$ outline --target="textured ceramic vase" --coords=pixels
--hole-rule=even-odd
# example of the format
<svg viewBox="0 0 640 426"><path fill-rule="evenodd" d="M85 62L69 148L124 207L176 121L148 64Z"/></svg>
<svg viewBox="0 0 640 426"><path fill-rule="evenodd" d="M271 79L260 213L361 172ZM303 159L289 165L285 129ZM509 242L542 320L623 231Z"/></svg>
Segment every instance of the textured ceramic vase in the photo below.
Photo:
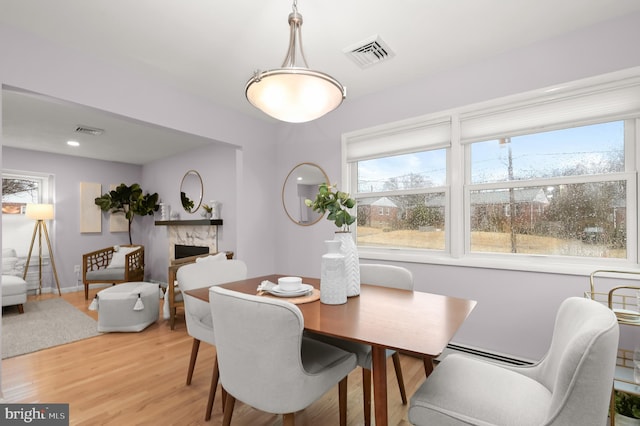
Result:
<svg viewBox="0 0 640 426"><path fill-rule="evenodd" d="M222 203L214 200L213 200L209 202L212 209L211 216L212 219L221 219L221 211Z"/></svg>
<svg viewBox="0 0 640 426"><path fill-rule="evenodd" d="M345 256L345 276L347 283L347 297L359 296L360 292L360 277L359 258L356 245L350 232L335 232L335 240L342 242L340 252Z"/></svg>
<svg viewBox="0 0 640 426"><path fill-rule="evenodd" d="M344 304L347 300L347 290L345 278L345 258L340 252L341 242L336 240L327 240L325 243L327 247L327 253L322 256L321 267L320 296L321 303L330 304Z"/></svg>
<svg viewBox="0 0 640 426"><path fill-rule="evenodd" d="M160 216L161 216L160 220L165 221L171 220L170 219L170 213L171 209L170 205L169 205L165 203L161 203L159 204Z"/></svg>

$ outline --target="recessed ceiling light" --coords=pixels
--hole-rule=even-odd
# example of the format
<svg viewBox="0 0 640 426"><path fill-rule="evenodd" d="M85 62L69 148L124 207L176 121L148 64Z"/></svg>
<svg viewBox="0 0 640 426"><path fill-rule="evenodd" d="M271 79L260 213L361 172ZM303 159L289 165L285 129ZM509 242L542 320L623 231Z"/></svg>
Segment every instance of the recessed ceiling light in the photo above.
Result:
<svg viewBox="0 0 640 426"><path fill-rule="evenodd" d="M67 140L67 145L74 147L78 147L80 144L79 142L71 140L69 140L68 142Z"/></svg>

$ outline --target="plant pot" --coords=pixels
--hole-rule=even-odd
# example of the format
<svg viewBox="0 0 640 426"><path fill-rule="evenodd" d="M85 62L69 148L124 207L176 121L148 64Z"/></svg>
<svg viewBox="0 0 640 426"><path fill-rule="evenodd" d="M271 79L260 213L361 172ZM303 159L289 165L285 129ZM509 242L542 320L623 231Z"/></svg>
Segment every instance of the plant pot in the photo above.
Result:
<svg viewBox="0 0 640 426"><path fill-rule="evenodd" d="M640 419L628 417L618 413L615 413L614 422L615 426L640 426Z"/></svg>

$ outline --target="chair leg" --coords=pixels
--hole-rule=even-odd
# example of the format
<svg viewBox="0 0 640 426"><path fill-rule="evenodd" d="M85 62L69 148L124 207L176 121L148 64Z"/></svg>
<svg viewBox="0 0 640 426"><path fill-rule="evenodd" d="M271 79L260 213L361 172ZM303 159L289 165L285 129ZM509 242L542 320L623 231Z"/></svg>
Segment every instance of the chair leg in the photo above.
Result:
<svg viewBox="0 0 640 426"><path fill-rule="evenodd" d="M190 360L187 377L186 384L186 385L190 385L191 383L194 370L198 352L200 343L200 340L194 338L193 341L191 355Z"/></svg>
<svg viewBox="0 0 640 426"><path fill-rule="evenodd" d="M169 317L170 323L170 329L173 330L174 330L175 326L176 308L174 307L172 308L170 308L170 319Z"/></svg>
<svg viewBox="0 0 640 426"><path fill-rule="evenodd" d="M283 414L283 426L295 426L295 413L285 413L287 414Z"/></svg>
<svg viewBox="0 0 640 426"><path fill-rule="evenodd" d="M18 313L20 314L23 314L24 312L24 308L23 304L19 304L17 305L18 309Z"/></svg>
<svg viewBox="0 0 640 426"><path fill-rule="evenodd" d="M403 405L407 405L407 400L405 388L402 371L399 354L398 352L394 352L392 357L397 380L400 392Z"/></svg>
<svg viewBox="0 0 640 426"><path fill-rule="evenodd" d="M362 368L362 376L363 396L363 400L364 408L363 406L364 418L364 426L371 426L371 401L372 393L371 370Z"/></svg>
<svg viewBox="0 0 640 426"><path fill-rule="evenodd" d="M205 421L211 420L211 416L215 397L219 377L219 370L218 365L217 354L215 357L212 377L209 395L205 417Z"/></svg>
<svg viewBox="0 0 640 426"><path fill-rule="evenodd" d="M227 395L224 410L223 425L226 426L230 426L232 416L235 403L235 399L232 395L227 393Z"/></svg>
<svg viewBox="0 0 640 426"><path fill-rule="evenodd" d="M221 386L222 400L222 405L223 413L225 408L228 393L227 392L224 388L224 387Z"/></svg>
<svg viewBox="0 0 640 426"><path fill-rule="evenodd" d="M84 284L84 288L85 300L88 300L88 293L89 287L88 283L85 282Z"/></svg>
<svg viewBox="0 0 640 426"><path fill-rule="evenodd" d="M348 376L345 376L339 383L339 406L340 422L340 426L347 426L347 382ZM293 419L293 413L292 415L292 421ZM293 422L290 424L293 426Z"/></svg>

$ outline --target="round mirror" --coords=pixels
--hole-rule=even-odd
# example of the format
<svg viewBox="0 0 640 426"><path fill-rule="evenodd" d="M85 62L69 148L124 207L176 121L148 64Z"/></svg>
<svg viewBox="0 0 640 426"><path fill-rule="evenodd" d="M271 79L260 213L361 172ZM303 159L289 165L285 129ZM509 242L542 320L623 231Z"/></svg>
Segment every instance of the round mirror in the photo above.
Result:
<svg viewBox="0 0 640 426"><path fill-rule="evenodd" d="M311 163L301 163L292 169L285 180L282 192L282 200L285 211L289 218L295 223L304 226L312 225L320 220L323 215L314 211L309 207L305 205L305 199L315 199L320 184L329 182L328 177L322 168L315 164Z"/></svg>
<svg viewBox="0 0 640 426"><path fill-rule="evenodd" d="M180 187L180 197L181 203L185 211L189 213L195 213L199 208L201 204L203 193L203 183L201 177L197 171L193 170L189 170L183 177Z"/></svg>

